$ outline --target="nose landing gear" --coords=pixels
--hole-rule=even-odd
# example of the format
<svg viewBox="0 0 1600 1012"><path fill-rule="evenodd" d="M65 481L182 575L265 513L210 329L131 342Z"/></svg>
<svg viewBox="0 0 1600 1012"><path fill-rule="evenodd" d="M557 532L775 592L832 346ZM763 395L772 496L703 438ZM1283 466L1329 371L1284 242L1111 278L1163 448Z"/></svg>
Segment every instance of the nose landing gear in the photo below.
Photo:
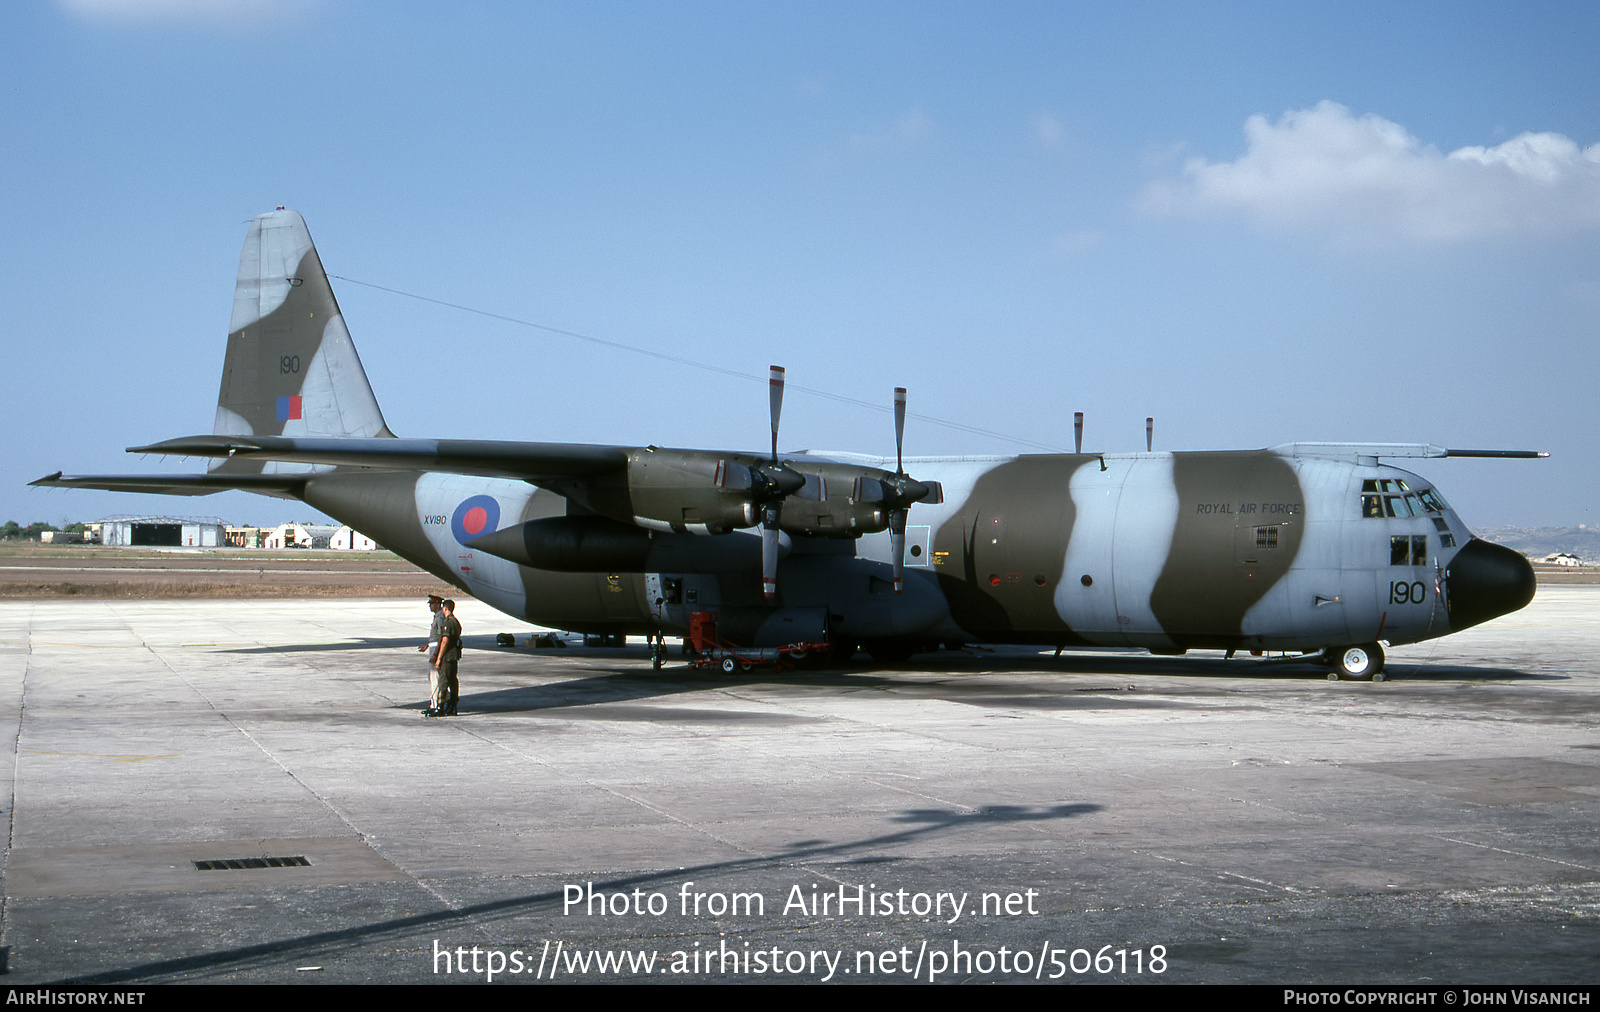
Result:
<svg viewBox="0 0 1600 1012"><path fill-rule="evenodd" d="M1329 681L1350 680L1384 681L1384 652L1380 644L1374 642L1369 644L1327 649L1324 653L1322 662L1332 668L1328 676Z"/></svg>

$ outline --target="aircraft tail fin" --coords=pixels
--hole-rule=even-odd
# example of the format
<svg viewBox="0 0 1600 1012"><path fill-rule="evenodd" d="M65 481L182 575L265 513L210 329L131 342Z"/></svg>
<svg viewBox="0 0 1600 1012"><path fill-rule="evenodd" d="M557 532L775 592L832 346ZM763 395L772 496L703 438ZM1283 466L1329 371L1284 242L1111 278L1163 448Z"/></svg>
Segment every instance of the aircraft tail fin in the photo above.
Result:
<svg viewBox="0 0 1600 1012"><path fill-rule="evenodd" d="M391 437L304 221L299 213L281 208L254 218L242 251L214 429L217 435L350 437ZM215 471L262 471L261 461L222 461Z"/></svg>

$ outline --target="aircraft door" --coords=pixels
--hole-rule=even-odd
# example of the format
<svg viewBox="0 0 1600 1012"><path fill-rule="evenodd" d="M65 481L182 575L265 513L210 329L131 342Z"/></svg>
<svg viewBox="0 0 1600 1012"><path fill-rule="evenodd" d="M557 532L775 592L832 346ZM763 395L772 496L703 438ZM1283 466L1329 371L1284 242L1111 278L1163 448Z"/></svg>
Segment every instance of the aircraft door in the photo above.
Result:
<svg viewBox="0 0 1600 1012"><path fill-rule="evenodd" d="M645 574L643 579L636 581L639 591L639 606L663 629L688 630L690 613L697 611L718 611L721 605L719 586L715 576L703 574L662 574Z"/></svg>
<svg viewBox="0 0 1600 1012"><path fill-rule="evenodd" d="M665 579L662 574L651 573L644 576L644 595L650 615L659 624L665 624L665 617L666 597L668 590L665 584Z"/></svg>

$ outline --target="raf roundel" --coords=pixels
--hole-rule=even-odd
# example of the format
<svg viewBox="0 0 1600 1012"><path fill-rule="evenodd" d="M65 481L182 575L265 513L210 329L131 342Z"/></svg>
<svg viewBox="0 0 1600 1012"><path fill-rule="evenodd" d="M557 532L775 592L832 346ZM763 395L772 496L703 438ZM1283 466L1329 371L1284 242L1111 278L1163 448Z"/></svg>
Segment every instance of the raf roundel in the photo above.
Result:
<svg viewBox="0 0 1600 1012"><path fill-rule="evenodd" d="M458 542L464 545L469 541L497 530L499 523L499 507L495 498L487 495L477 495L467 499L457 506L452 516L451 531Z"/></svg>

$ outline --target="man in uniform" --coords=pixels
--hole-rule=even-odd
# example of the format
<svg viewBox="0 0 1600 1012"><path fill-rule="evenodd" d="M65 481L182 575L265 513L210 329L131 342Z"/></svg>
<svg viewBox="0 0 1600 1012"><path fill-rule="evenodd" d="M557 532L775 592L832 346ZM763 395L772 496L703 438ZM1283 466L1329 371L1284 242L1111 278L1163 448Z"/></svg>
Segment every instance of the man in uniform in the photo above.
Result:
<svg viewBox="0 0 1600 1012"><path fill-rule="evenodd" d="M428 605L433 615L427 643L419 647L419 652L425 652L428 657L430 690L429 703L423 712L424 716L436 715L443 707L436 657L443 623L443 616L441 611L442 597L438 595L428 595Z"/></svg>
<svg viewBox="0 0 1600 1012"><path fill-rule="evenodd" d="M431 716L456 716L459 691L457 673L457 663L461 654L461 626L454 616L455 602L446 598L440 606L443 619L435 663L443 702L443 707L423 712Z"/></svg>

